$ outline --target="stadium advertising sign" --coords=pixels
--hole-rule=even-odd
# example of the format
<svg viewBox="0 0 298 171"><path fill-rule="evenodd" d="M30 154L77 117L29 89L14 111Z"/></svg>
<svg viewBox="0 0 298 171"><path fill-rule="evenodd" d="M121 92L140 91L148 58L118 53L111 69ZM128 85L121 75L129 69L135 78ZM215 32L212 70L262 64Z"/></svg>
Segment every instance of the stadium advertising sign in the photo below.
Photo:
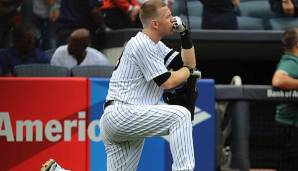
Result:
<svg viewBox="0 0 298 171"><path fill-rule="evenodd" d="M100 136L96 134L96 128L99 128L99 120L94 120L86 126L86 111L82 111L78 113L78 118L74 120L67 120L61 121L54 119L50 120L46 122L42 122L41 120L16 120L16 126L15 130L13 130L9 112L0 112L0 136L4 137L7 142L41 142L45 140L52 142L65 141L72 141L72 130L76 129L78 133L78 141L86 141L86 128L87 130L87 135L91 141L97 142L101 140Z"/></svg>

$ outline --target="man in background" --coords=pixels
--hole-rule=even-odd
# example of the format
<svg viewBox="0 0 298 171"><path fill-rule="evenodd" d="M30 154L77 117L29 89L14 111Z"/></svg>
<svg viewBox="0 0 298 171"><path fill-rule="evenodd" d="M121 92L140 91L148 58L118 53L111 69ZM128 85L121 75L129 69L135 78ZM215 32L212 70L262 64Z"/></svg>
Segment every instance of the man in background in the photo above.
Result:
<svg viewBox="0 0 298 171"><path fill-rule="evenodd" d="M104 113L101 118L100 123L100 129L107 156L107 167L109 171L123 170L132 171L136 171L141 156L145 138L147 137L169 135L169 142L173 160L172 171L193 171L195 166L192 131L191 116L191 112L181 105L160 105L158 103L162 96L165 89L171 89L180 85L190 77L196 65L195 52L190 33L185 26L179 17L173 17L169 8L160 0L149 0L144 3L140 10L140 18L144 28L128 41L115 69L110 80L108 93L104 107ZM173 34L174 31L179 33L181 40L181 53L169 48L161 41L162 37Z"/></svg>
<svg viewBox="0 0 298 171"><path fill-rule="evenodd" d="M40 35L41 45L41 46L44 50L51 49L56 47L55 36L55 23L59 17L60 11L60 6L61 0L33 0L33 6L34 20L34 24L38 30Z"/></svg>
<svg viewBox="0 0 298 171"><path fill-rule="evenodd" d="M100 34L105 31L105 25L101 13L100 7L101 3L97 0L62 0L61 2L60 13L59 17L57 21L57 33L56 37L57 41L57 46L63 45L67 43L67 39L72 32L77 29L82 28L89 30L91 39L91 47L95 47L100 50L98 39L100 38Z"/></svg>
<svg viewBox="0 0 298 171"><path fill-rule="evenodd" d="M11 46L13 47L0 49L0 68L2 69L3 75L12 75L14 71L14 66L24 64L42 63L46 64L50 62L49 58L43 50L36 47L36 39L33 32L32 28L28 25L22 25L18 27L14 27L12 36L13 40L13 45Z"/></svg>
<svg viewBox="0 0 298 171"><path fill-rule="evenodd" d="M275 120L281 125L281 134L280 132L282 142L282 146L280 154L280 161L278 165L278 171L291 171L298 170L298 142L297 144L298 136L298 128L297 130L298 122L298 103L285 103L277 105ZM298 89L298 28L294 28L288 30L283 33L282 38L282 42L285 48L285 52L282 56L278 64L275 72L272 79L272 86L280 89L287 90L293 90Z"/></svg>
<svg viewBox="0 0 298 171"><path fill-rule="evenodd" d="M271 8L272 12L274 12L277 17L297 17L298 15L298 0L269 0L269 1Z"/></svg>
<svg viewBox="0 0 298 171"><path fill-rule="evenodd" d="M237 16L237 12L235 7L239 6L240 0L199 0L201 1L203 5L202 24L202 29L226 29L224 30L231 29L238 29Z"/></svg>
<svg viewBox="0 0 298 171"><path fill-rule="evenodd" d="M20 12L21 6L23 2L23 0L1 0L0 3L0 48L6 48L10 46L10 37L11 31L13 26L19 24L21 19Z"/></svg>
<svg viewBox="0 0 298 171"><path fill-rule="evenodd" d="M136 28L141 28L141 24L139 19L140 3L136 0L117 0L119 1L111 0L103 0L103 6L101 7L104 14L104 20L107 26L112 29Z"/></svg>
<svg viewBox="0 0 298 171"><path fill-rule="evenodd" d="M88 47L90 43L90 34L88 30L83 28L84 29L78 29L72 32L69 38L69 41L67 45L63 45L57 48L57 50L55 51L51 60L51 65L62 66L66 67L70 69L78 65L110 65L108 61L104 55L95 49L90 47Z"/></svg>

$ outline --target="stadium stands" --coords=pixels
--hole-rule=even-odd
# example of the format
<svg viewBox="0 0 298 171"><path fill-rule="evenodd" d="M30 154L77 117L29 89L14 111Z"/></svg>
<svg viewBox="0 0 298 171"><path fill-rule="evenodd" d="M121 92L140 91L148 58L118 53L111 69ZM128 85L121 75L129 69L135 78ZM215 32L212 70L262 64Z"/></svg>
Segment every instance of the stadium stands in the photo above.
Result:
<svg viewBox="0 0 298 171"><path fill-rule="evenodd" d="M203 6L200 1L191 1L187 3L188 7L188 12L189 16L202 16Z"/></svg>
<svg viewBox="0 0 298 171"><path fill-rule="evenodd" d="M23 65L19 65L15 66L14 71L16 72L14 72L17 77L65 77L70 76L70 72L68 68L58 66L54 66L47 64L27 64Z"/></svg>
<svg viewBox="0 0 298 171"><path fill-rule="evenodd" d="M216 97L217 101L229 101L230 103L243 102L249 104L249 109L241 108L234 110L230 117L232 117L232 136L231 140L232 156L232 162L236 163L239 166L234 168L239 168L247 158L245 157L249 155L250 164L250 168L268 168L273 169L277 167L279 160L279 154L282 150L284 145L282 141L283 134L282 127L274 121L275 115L275 104L282 102L293 102L297 103L298 99L293 90L291 92L292 96L284 96L283 93L279 93L280 95L271 96L269 92L277 91L278 92L283 90L277 90L268 85L244 85L235 87L230 85L216 85ZM233 150L237 153L237 157L233 157ZM239 169L243 171L247 169Z"/></svg>
<svg viewBox="0 0 298 171"><path fill-rule="evenodd" d="M284 30L295 27L298 27L298 18L273 18L269 20L269 23L272 30Z"/></svg>
<svg viewBox="0 0 298 171"><path fill-rule="evenodd" d="M240 16L237 17L238 22L239 30L284 30L293 27L298 26L298 19L294 18L289 18L285 17L281 18L275 18L274 13L271 11L269 2L266 0L245 0L240 2L239 8L240 12ZM187 23L187 13L189 16L189 20L191 29L201 29L201 19L203 8L203 6L200 1L189 1L187 4L188 9L185 8L185 2L177 2L176 0L173 9L173 15L182 17L182 19Z"/></svg>
<svg viewBox="0 0 298 171"><path fill-rule="evenodd" d="M269 2L266 0L253 0L249 1L245 1L243 3L241 0L239 7L241 14L241 16L252 17L254 17L262 20L263 22L263 29L270 29L270 27L268 24L268 20L273 17L274 17L273 12L271 11ZM257 22L256 24L258 24ZM241 29L240 27L239 29Z"/></svg>
<svg viewBox="0 0 298 171"><path fill-rule="evenodd" d="M243 79L245 84L270 84L273 73L278 60L283 51L280 40L281 34L285 29L298 26L298 18L275 18L270 9L269 0L241 0L239 8L241 14L237 18L238 20L239 30L231 30L227 31L217 30L201 30L201 19L203 8L201 3L197 0L188 2L188 13L189 17L186 16L187 12L183 5L184 1L176 0L174 5L173 12L174 16L178 15L186 22L188 18L192 31L192 36L197 55L198 67L204 74L204 78L214 78L217 84L221 84L228 83L231 77L236 74L240 75ZM275 168L278 158L277 150L281 147L282 142L278 141L279 132L279 127L274 121L275 106L277 102L272 102L259 100L257 101L250 101L249 106L250 112L250 116L248 121L250 129L249 144L249 156L251 167L258 168ZM24 65L15 67L16 76L22 77L26 76L41 77L56 76L97 77L110 77L113 70L113 66L82 66L74 67L70 72L67 68L47 65ZM103 48L122 47L128 39L140 30L138 29L125 29L119 30L107 31L103 38ZM176 50L180 49L181 46L178 35L163 38L164 43ZM54 53L54 49L45 51L50 57ZM222 134L224 143L228 138ZM183 6L177 6L178 1Z"/></svg>
<svg viewBox="0 0 298 171"><path fill-rule="evenodd" d="M85 77L111 77L112 75L113 69L114 71L114 66L77 66L73 68L72 67L71 72L72 76Z"/></svg>
<svg viewBox="0 0 298 171"><path fill-rule="evenodd" d="M57 48L55 48L51 49L45 50L45 53L49 56L47 57L52 58L53 55L56 49Z"/></svg>
<svg viewBox="0 0 298 171"><path fill-rule="evenodd" d="M201 29L201 23L202 21L200 16L189 16L189 20L190 28L193 29ZM183 21L187 21L187 17L185 16L179 16L181 17ZM186 24L188 24L187 22Z"/></svg>
<svg viewBox="0 0 298 171"><path fill-rule="evenodd" d="M263 20L260 18L245 16L238 16L237 19L238 25L238 29L243 30L262 30L266 29L264 27Z"/></svg>

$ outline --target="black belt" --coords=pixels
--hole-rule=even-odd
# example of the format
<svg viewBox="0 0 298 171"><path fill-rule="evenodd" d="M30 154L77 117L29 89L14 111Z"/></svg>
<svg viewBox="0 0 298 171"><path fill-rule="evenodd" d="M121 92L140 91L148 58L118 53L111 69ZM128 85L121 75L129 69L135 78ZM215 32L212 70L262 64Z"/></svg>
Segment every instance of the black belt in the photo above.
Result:
<svg viewBox="0 0 298 171"><path fill-rule="evenodd" d="M104 105L104 109L108 107L109 106L114 104L114 100L109 100L105 102Z"/></svg>

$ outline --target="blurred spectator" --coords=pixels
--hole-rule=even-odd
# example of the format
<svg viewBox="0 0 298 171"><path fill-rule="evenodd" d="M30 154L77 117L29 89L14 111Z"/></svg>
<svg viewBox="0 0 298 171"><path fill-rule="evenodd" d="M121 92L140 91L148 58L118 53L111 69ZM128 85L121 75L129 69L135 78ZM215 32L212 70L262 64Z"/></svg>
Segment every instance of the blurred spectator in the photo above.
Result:
<svg viewBox="0 0 298 171"><path fill-rule="evenodd" d="M66 67L70 69L78 65L109 65L109 63L105 56L101 53L95 49L88 47L90 40L90 35L88 30L86 29L78 29L71 33L69 40L69 42L67 45L63 45L58 48L57 49L54 54L51 61L51 65L62 66Z"/></svg>
<svg viewBox="0 0 298 171"><path fill-rule="evenodd" d="M20 17L19 13L22 2L22 0L1 0L0 3L0 48L9 47L10 39L10 32L12 28L13 25L17 25L20 24Z"/></svg>
<svg viewBox="0 0 298 171"><path fill-rule="evenodd" d="M297 17L298 15L298 0L269 0L269 1L271 8L272 12L274 12L277 17L285 17L283 16L289 17L293 17L293 16Z"/></svg>
<svg viewBox="0 0 298 171"><path fill-rule="evenodd" d="M165 1L169 9L173 12L173 5L175 0L167 0Z"/></svg>
<svg viewBox="0 0 298 171"><path fill-rule="evenodd" d="M203 5L202 24L202 29L238 29L237 18L237 12L235 7L239 6L240 0L199 0L201 1Z"/></svg>
<svg viewBox="0 0 298 171"><path fill-rule="evenodd" d="M107 26L112 29L136 28L141 28L141 23L139 17L140 3L136 0L103 0L103 3L102 10L104 14L104 20Z"/></svg>
<svg viewBox="0 0 298 171"><path fill-rule="evenodd" d="M45 50L55 48L55 44L54 39L55 35L54 22L58 19L59 15L60 1L62 0L33 0L34 23L39 31L41 40L41 47Z"/></svg>
<svg viewBox="0 0 298 171"><path fill-rule="evenodd" d="M278 171L291 171L298 170L298 144L296 141L298 138L298 128L297 130L298 122L298 104L289 103L287 104L281 104L277 105L277 109L276 113L275 120L282 125L281 139L284 143L282 144L283 146L281 153L279 166ZM277 88L288 90L298 89L298 28L294 28L296 29L291 29L284 32L282 38L282 42L285 48L285 53L281 58L278 64L272 80L272 85Z"/></svg>
<svg viewBox="0 0 298 171"><path fill-rule="evenodd" d="M164 3L167 4L168 8L172 11L173 11L173 5L175 1L176 0L164 0ZM138 1L141 5L148 0L138 0ZM183 1L179 1L177 2L181 2Z"/></svg>
<svg viewBox="0 0 298 171"><path fill-rule="evenodd" d="M97 0L61 0L60 16L58 20L57 33L57 46L61 45L66 44L67 40L71 32L77 29L81 28L85 28L89 30L91 35L91 46L96 47L98 37L96 35L105 31L105 26L101 12L100 7L101 2Z"/></svg>
<svg viewBox="0 0 298 171"><path fill-rule="evenodd" d="M31 27L26 25L23 25L13 29L12 37L13 41L13 47L9 48L0 49L0 68L1 68L4 75L9 75L13 74L13 72L14 66L22 64L44 63L48 63L51 61L50 60L47 56L43 50L36 48L36 43L35 39L34 34Z"/></svg>

